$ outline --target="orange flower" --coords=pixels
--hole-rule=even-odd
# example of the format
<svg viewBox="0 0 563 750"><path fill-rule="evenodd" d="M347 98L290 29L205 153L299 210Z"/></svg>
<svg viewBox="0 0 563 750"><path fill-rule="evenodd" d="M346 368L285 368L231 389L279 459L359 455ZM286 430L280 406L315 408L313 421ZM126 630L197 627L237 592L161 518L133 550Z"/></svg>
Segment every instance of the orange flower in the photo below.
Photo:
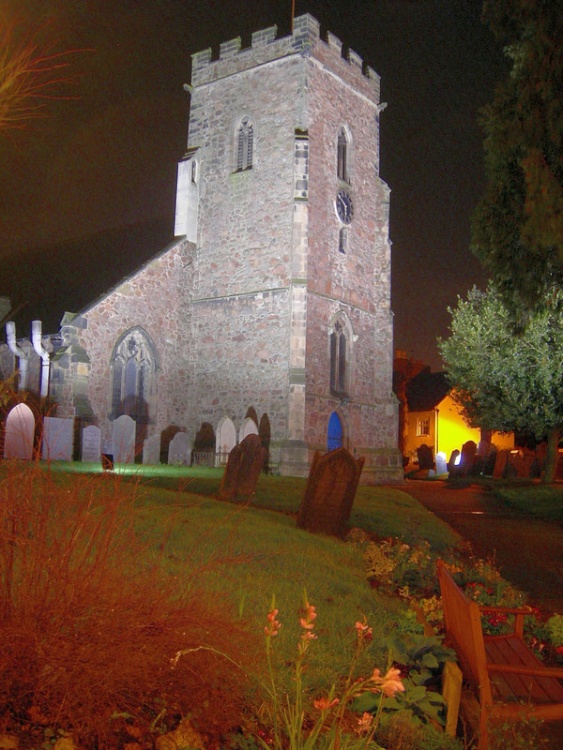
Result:
<svg viewBox="0 0 563 750"><path fill-rule="evenodd" d="M331 708L339 704L339 698L334 698L331 702L328 697L324 697L314 700L314 705L318 710L323 711L327 711Z"/></svg>
<svg viewBox="0 0 563 750"><path fill-rule="evenodd" d="M358 725L355 731L359 734L365 734L370 731L373 720L373 715L368 712L364 712L361 717L358 721Z"/></svg>
<svg viewBox="0 0 563 750"><path fill-rule="evenodd" d="M382 692L390 698L398 692L404 692L405 688L400 676L400 670L391 667L386 674L382 677L379 669L375 669L371 678L372 682L376 683L376 687L372 690L375 692Z"/></svg>
<svg viewBox="0 0 563 750"><path fill-rule="evenodd" d="M372 636L372 628L368 626L367 621L364 614L363 622L358 621L355 623L355 627L358 640L362 641L367 640L371 640Z"/></svg>

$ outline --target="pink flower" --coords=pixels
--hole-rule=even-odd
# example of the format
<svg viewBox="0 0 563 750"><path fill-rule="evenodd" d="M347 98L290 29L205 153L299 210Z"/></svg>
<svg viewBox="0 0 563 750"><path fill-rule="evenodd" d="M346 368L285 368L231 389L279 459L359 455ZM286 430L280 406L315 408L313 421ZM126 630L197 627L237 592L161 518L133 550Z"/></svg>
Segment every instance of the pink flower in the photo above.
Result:
<svg viewBox="0 0 563 750"><path fill-rule="evenodd" d="M314 621L317 617L316 610L315 606L311 605L306 600L305 606L301 611L302 616L299 621L302 628L308 630L312 630L314 627Z"/></svg>
<svg viewBox="0 0 563 750"><path fill-rule="evenodd" d="M362 641L367 640L371 640L373 631L371 627L368 626L365 616L363 622L356 621L355 627L358 640Z"/></svg>
<svg viewBox="0 0 563 750"><path fill-rule="evenodd" d="M278 609L273 609L268 613L267 617L268 623L264 628L264 632L267 637L273 637L277 635L281 626L281 624L276 618L278 614Z"/></svg>
<svg viewBox="0 0 563 750"><path fill-rule="evenodd" d="M323 711L327 711L331 708L339 704L339 698L334 698L331 702L328 697L324 697L314 700L314 705L318 710Z"/></svg>

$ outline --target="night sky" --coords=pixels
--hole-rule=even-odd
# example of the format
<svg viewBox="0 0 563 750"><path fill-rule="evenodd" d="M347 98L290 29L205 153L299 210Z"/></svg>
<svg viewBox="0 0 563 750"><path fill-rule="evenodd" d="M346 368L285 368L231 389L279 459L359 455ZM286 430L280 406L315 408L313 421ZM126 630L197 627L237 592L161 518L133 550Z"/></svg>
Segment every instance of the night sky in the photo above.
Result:
<svg viewBox="0 0 563 750"><path fill-rule="evenodd" d="M17 318L19 336L29 335L28 320L41 316L45 330L55 331L64 310L78 310L172 240L175 200L176 167L186 148L189 97L182 85L190 80L191 54L239 36L247 47L252 32L277 24L279 36L290 32L291 0L200 0L1 0L0 22L18 18L29 31L39 30L38 41L61 49L89 49L71 56L69 72L78 78L63 91L76 98L48 103L48 118L32 121L25 130L0 134L0 294L25 304ZM365 59L382 77L382 101L389 103L381 118L381 177L391 186L392 306L395 316L395 347L440 369L435 337L447 335L448 308L474 284L484 285L485 275L469 251L469 219L483 188L482 135L477 123L477 109L492 99L495 84L507 69L502 51L480 19L481 0L296 0L296 15L308 12Z"/></svg>

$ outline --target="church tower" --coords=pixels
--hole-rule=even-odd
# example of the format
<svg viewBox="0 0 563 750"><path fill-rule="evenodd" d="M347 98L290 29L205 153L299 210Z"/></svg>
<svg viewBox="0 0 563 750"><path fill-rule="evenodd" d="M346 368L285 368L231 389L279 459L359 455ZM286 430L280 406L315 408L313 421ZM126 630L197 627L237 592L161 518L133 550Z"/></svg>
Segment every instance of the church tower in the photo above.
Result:
<svg viewBox="0 0 563 750"><path fill-rule="evenodd" d="M218 424L226 417L241 430L250 412L270 433L270 461L284 474L306 475L314 451L341 446L366 458L362 480L367 483L402 479L402 460L397 448L398 412L392 389L392 316L390 305L389 189L379 176L379 76L351 50L343 57L341 42L331 34L322 40L318 22L308 14L295 19L291 36L277 38L275 27L253 33L251 47L242 50L239 38L222 44L216 61L208 50L193 54L188 150L179 165L175 234L194 244L191 287L184 303L190 307L190 331L186 333L187 425Z"/></svg>

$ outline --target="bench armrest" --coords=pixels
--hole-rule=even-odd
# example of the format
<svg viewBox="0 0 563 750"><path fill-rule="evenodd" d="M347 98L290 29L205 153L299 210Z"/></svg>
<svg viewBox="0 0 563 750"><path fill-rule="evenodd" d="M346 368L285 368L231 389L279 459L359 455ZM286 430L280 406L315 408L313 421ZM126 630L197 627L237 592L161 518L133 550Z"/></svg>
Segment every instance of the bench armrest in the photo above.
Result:
<svg viewBox="0 0 563 750"><path fill-rule="evenodd" d="M527 667L515 665L509 665L494 663L487 663L487 669L490 671L511 674L517 674L542 677L551 677L561 679L563 679L563 668L553 667L544 667L540 666L536 667Z"/></svg>
<svg viewBox="0 0 563 750"><path fill-rule="evenodd" d="M479 609L481 613L494 613L511 614L515 615L514 632L518 637L523 638L524 615L528 615L533 612L532 608L527 605L520 607L508 607L488 605L480 605Z"/></svg>

